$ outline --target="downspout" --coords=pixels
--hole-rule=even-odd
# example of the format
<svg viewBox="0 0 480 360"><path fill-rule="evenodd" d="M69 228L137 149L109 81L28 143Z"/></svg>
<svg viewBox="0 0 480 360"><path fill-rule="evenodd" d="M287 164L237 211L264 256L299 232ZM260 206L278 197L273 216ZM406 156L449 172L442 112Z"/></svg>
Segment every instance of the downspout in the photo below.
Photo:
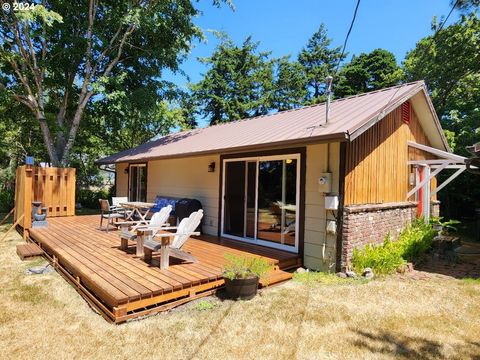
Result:
<svg viewBox="0 0 480 360"><path fill-rule="evenodd" d="M330 110L331 96L331 90L333 79L332 75L326 78L326 93L325 91L327 97L326 102L325 125L328 125L329 119ZM322 258L325 263L326 257L326 247L328 235L327 226L329 220L328 217L328 212L329 211L325 210L325 239L322 245ZM330 167L330 142L327 142L326 163L326 172L331 174Z"/></svg>
<svg viewBox="0 0 480 360"><path fill-rule="evenodd" d="M340 153L339 176L339 203L337 219L337 228L336 251L336 271L339 272L343 270L342 268L343 238L344 207L345 195L345 187L346 167L346 163L348 147L350 142L350 136L347 132L347 141L340 143Z"/></svg>

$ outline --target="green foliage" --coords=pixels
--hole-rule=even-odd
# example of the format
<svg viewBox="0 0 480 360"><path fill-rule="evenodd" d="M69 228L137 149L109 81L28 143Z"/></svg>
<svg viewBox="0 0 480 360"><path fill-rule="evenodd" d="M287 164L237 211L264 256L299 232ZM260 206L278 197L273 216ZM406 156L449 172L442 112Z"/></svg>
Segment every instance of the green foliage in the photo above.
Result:
<svg viewBox="0 0 480 360"><path fill-rule="evenodd" d="M400 235L397 241L392 241L388 234L383 244L379 245L370 244L361 249L355 249L352 260L353 267L359 273L369 266L377 274L389 274L395 272L399 267L407 262L415 261L419 256L431 248L433 239L436 233L433 229L431 224L425 222L421 219L415 221L404 229Z"/></svg>
<svg viewBox="0 0 480 360"><path fill-rule="evenodd" d="M8 213L14 206L14 200L15 194L14 189L7 189L3 190L0 190L0 213Z"/></svg>
<svg viewBox="0 0 480 360"><path fill-rule="evenodd" d="M462 280L465 284L478 285L480 286L480 278L463 278Z"/></svg>
<svg viewBox="0 0 480 360"><path fill-rule="evenodd" d="M216 306L217 305L205 300L201 300L196 304L196 308L198 311L202 311L211 310L215 308Z"/></svg>
<svg viewBox="0 0 480 360"><path fill-rule="evenodd" d="M255 277L261 278L266 274L273 268L265 259L256 257L241 256L237 256L232 254L224 254L227 262L223 268L223 277L231 280L236 279L245 279Z"/></svg>
<svg viewBox="0 0 480 360"><path fill-rule="evenodd" d="M253 42L250 36L240 46L235 45L230 38L224 38L210 57L201 59L209 68L201 81L191 86L193 98L199 106L199 114L210 120L210 124L214 124L261 115L267 114L272 107L273 87L273 61L269 60L269 52L258 52L259 43Z"/></svg>
<svg viewBox="0 0 480 360"><path fill-rule="evenodd" d="M176 72L191 48L193 41L204 38L201 31L192 20L201 13L195 6L196 2L188 0L173 0L138 2L101 2L95 1L75 2L60 0L53 0L35 6L35 11L3 12L4 21L0 22L0 32L4 41L0 41L0 90L28 111L36 129L41 129L41 136L34 139L47 147L49 159L54 165L67 165L70 161L79 127L86 112L105 116L100 119L112 124L112 128L121 127L125 119L139 118L139 123L163 117L156 113L163 100L170 100L165 94L170 91L170 85L160 80L165 70ZM109 111L95 107L97 102L108 103ZM97 127L100 133L108 132L109 128ZM225 1L214 0L213 5L218 6ZM135 130L148 128L148 124L143 126L137 126ZM161 132L169 131L168 125ZM23 128L24 132L33 128Z"/></svg>
<svg viewBox="0 0 480 360"><path fill-rule="evenodd" d="M442 221L444 217L432 217L429 222L433 225L438 225L442 226L442 231L444 230L447 232L457 232L458 228L454 225L458 225L462 223L461 222L457 220L451 219L447 221Z"/></svg>
<svg viewBox="0 0 480 360"><path fill-rule="evenodd" d="M297 62L290 62L286 56L277 61L276 66L276 76L274 85L274 89L273 107L278 110L287 110L299 107L303 104L307 95L307 90L306 86L307 80L305 72L301 64Z"/></svg>
<svg viewBox="0 0 480 360"><path fill-rule="evenodd" d="M306 46L299 52L298 61L302 66L306 75L308 91L307 100L308 103L317 103L321 101L325 91L325 83L327 76L334 74L337 64L345 58L341 53L341 47L331 48L332 41L328 36L326 26L322 23L319 28L308 41Z"/></svg>
<svg viewBox="0 0 480 360"><path fill-rule="evenodd" d="M394 54L384 49L376 49L369 53L363 53L358 56L353 56L351 61L347 64L343 66L339 74L339 79L334 89L335 96L342 97L358 94L380 89L391 86L397 85L403 77L403 73L398 65Z"/></svg>
<svg viewBox="0 0 480 360"><path fill-rule="evenodd" d="M109 192L105 190L97 190L79 189L76 193L76 202L81 204L83 207L91 209L99 209L99 199L109 199Z"/></svg>
<svg viewBox="0 0 480 360"><path fill-rule="evenodd" d="M355 270L360 273L369 266L375 274L387 274L393 272L407 261L402 257L401 248L396 243L391 241L389 237L387 237L382 245L376 246L372 244L366 245L362 250L354 249L352 263Z"/></svg>
<svg viewBox="0 0 480 360"><path fill-rule="evenodd" d="M446 131L447 139L459 155L470 156L465 148L480 140L480 109L478 105L480 101L480 20L475 13L464 15L455 23L439 31L434 35L426 37L417 42L415 49L408 53L404 62L404 67L407 81L425 79L431 94L432 100L443 127ZM478 185L478 176L468 173L464 173L439 194L439 200L444 204L442 214L448 218L458 218L471 216L475 208L480 206L480 189ZM451 171L446 170L439 175L439 182L450 176ZM435 29L438 25L431 26Z"/></svg>

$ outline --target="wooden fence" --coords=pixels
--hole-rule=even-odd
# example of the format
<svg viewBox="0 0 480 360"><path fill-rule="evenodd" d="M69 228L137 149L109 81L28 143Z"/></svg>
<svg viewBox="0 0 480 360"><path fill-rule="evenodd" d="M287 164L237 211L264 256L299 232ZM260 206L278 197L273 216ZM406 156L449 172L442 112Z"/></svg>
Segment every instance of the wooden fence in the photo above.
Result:
<svg viewBox="0 0 480 360"><path fill-rule="evenodd" d="M25 230L31 228L31 221L32 201L42 201L42 207L48 208L48 217L71 216L75 215L75 197L76 169L72 168L44 168L25 165L17 168L16 173L15 206L15 221L24 217L19 223Z"/></svg>

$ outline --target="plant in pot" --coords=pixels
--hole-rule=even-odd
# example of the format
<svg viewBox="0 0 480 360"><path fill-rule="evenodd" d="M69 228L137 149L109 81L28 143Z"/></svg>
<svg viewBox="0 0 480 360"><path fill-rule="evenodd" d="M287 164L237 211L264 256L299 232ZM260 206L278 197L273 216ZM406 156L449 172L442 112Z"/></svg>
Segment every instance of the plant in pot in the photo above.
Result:
<svg viewBox="0 0 480 360"><path fill-rule="evenodd" d="M254 297L257 292L259 280L262 277L272 269L272 265L268 263L265 259L253 257L239 256L227 254L225 256L227 262L223 268L223 276L225 280L225 285L227 296L232 299L248 300Z"/></svg>

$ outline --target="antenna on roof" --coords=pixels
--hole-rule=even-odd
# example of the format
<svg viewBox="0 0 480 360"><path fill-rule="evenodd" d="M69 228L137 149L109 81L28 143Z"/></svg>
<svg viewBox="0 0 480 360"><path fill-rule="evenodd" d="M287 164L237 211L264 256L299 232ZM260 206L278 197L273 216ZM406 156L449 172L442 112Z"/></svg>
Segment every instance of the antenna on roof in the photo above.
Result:
<svg viewBox="0 0 480 360"><path fill-rule="evenodd" d="M328 76L326 79L326 97L327 95L326 104L326 117L325 124L328 124L330 107L331 95L331 88L333 80L333 78L332 76Z"/></svg>

